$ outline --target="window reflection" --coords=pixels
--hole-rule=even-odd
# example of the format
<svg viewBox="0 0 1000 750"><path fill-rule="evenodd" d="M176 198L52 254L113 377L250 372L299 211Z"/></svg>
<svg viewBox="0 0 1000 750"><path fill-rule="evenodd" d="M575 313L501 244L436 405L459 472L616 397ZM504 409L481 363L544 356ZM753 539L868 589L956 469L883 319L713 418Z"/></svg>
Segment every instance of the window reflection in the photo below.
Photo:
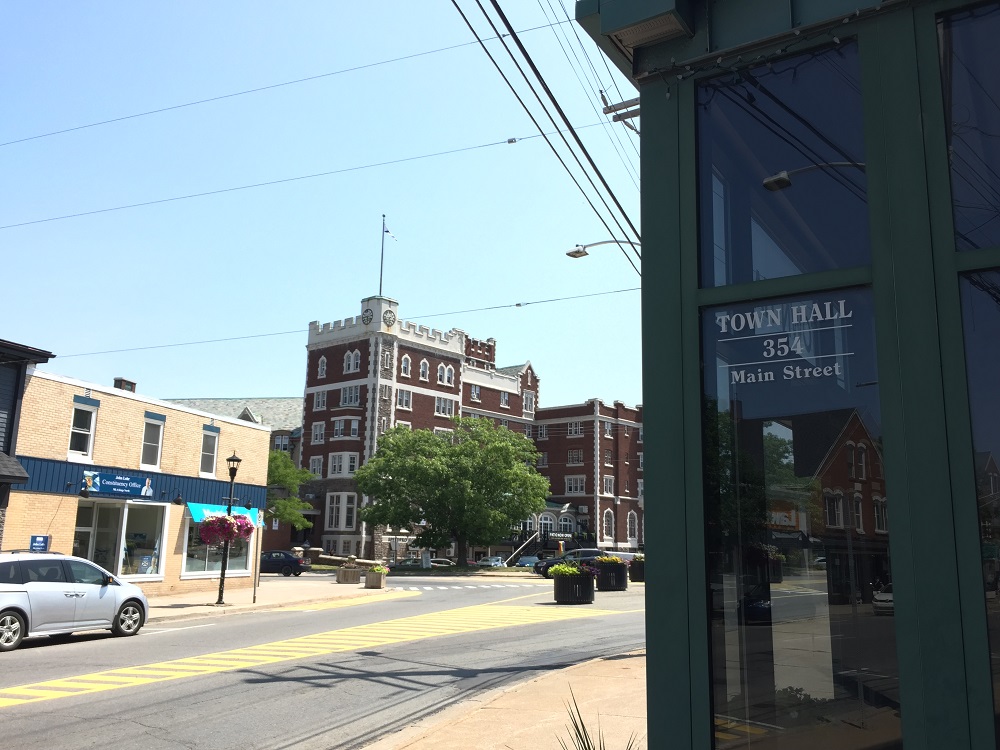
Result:
<svg viewBox="0 0 1000 750"><path fill-rule="evenodd" d="M706 368L704 411L707 562L711 602L711 644L716 746L730 748L764 742L767 747L800 750L837 727L839 748L892 747L901 737L898 670L891 587L888 532L890 497L883 480L872 301L869 289L851 289L708 309L703 312L703 333Z"/></svg>
<svg viewBox="0 0 1000 750"><path fill-rule="evenodd" d="M989 4L943 17L939 25L944 105L947 125L956 245L960 251L1000 246L1000 111L1000 78L996 74L996 41L1000 36L1000 3Z"/></svg>
<svg viewBox="0 0 1000 750"><path fill-rule="evenodd" d="M997 389L997 374L1000 370L1000 350L995 343L1000 340L1000 270L967 274L961 281L964 332L974 452L974 465L981 546L983 576L991 650L993 654L1000 653L1000 466L1000 393ZM997 717L997 745L1000 746L1000 667L995 656L991 660L994 683L994 700Z"/></svg>
<svg viewBox="0 0 1000 750"><path fill-rule="evenodd" d="M856 43L847 43L707 81L698 88L698 119L702 286L716 286L868 264L870 258L859 65Z"/></svg>

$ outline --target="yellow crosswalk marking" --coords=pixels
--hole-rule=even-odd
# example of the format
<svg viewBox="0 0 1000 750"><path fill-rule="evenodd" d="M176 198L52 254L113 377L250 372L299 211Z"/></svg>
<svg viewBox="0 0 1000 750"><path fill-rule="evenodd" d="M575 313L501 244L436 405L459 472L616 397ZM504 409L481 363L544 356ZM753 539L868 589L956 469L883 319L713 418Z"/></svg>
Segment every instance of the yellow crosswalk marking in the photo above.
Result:
<svg viewBox="0 0 1000 750"><path fill-rule="evenodd" d="M328 654L450 635L497 629L510 626L539 624L620 613L587 607L517 606L502 604L485 604L403 618L395 621L363 625L254 646L151 664L141 665L5 688L0 687L0 709L48 700L98 693L118 689L230 671ZM398 592L403 596L416 595L420 592Z"/></svg>

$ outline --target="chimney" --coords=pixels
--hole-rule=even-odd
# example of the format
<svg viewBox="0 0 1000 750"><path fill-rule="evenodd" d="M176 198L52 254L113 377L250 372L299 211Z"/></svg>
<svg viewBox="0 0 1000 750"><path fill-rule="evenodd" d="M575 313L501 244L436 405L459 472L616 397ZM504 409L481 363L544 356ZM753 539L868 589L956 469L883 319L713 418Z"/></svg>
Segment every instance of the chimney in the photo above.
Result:
<svg viewBox="0 0 1000 750"><path fill-rule="evenodd" d="M136 388L136 383L120 377L114 379L114 387L129 392L135 392Z"/></svg>

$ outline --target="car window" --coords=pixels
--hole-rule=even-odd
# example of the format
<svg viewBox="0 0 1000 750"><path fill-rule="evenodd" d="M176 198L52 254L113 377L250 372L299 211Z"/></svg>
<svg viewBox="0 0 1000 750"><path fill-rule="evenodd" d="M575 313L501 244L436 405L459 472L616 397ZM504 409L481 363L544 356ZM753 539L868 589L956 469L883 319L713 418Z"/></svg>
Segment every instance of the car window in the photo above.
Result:
<svg viewBox="0 0 1000 750"><path fill-rule="evenodd" d="M0 562L0 584L21 584L22 582L20 570L17 561L8 561L6 562Z"/></svg>
<svg viewBox="0 0 1000 750"><path fill-rule="evenodd" d="M882 588L880 593L886 593L891 594L892 592L892 584L887 584Z"/></svg>
<svg viewBox="0 0 1000 750"><path fill-rule="evenodd" d="M104 573L96 567L80 561L70 560L68 562L74 583L102 586L104 583Z"/></svg>
<svg viewBox="0 0 1000 750"><path fill-rule="evenodd" d="M21 568L25 583L36 582L66 582L62 561L58 560L25 560L21 561Z"/></svg>

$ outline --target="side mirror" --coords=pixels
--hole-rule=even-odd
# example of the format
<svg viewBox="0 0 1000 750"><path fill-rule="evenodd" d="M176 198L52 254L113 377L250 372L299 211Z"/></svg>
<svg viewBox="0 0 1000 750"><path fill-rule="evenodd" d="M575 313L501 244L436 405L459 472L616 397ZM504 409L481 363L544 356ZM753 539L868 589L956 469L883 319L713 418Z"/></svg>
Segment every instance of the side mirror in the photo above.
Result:
<svg viewBox="0 0 1000 750"><path fill-rule="evenodd" d="M105 574L102 579L102 587L106 587L112 584L114 580L111 575Z"/></svg>

